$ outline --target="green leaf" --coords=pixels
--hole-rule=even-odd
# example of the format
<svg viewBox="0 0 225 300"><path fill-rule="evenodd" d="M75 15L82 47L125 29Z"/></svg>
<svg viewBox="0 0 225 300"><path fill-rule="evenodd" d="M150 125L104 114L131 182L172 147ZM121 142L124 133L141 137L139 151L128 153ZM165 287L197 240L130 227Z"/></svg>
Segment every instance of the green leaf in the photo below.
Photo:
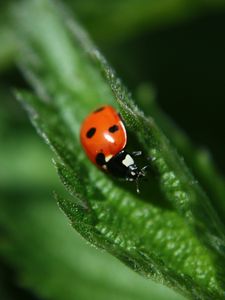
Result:
<svg viewBox="0 0 225 300"><path fill-rule="evenodd" d="M140 274L165 284L194 299L224 299L224 228L205 193L169 140L163 133L152 117L146 117L135 105L130 95L117 78L114 72L83 30L68 13L64 7L59 7L46 0L38 1L32 0L15 7L14 18L17 30L22 40L20 65L28 81L33 85L37 95L26 92L18 92L17 96L28 111L31 120L39 133L56 154L56 168L71 197L67 199L57 196L58 203L70 219L74 228L90 242L100 248L105 249ZM126 124L129 138L129 147L134 150L143 150L146 157L150 157L149 182L141 182L141 195L137 194L134 186L128 183L122 183L102 173L88 162L79 144L79 129L82 119L94 108L103 103L112 104L118 108Z"/></svg>
<svg viewBox="0 0 225 300"><path fill-rule="evenodd" d="M224 200L225 194L225 179L220 173L216 167L214 163L213 159L209 151L205 148L199 148L193 145L187 135L163 112L155 101L155 92L153 87L147 84L143 84L138 87L137 94L137 99L139 104L141 108L145 111L146 115L152 115L157 121L160 125L164 132L174 144L178 150L183 156L188 165L191 169L194 174L199 180L204 189L210 197L212 205L214 206L223 223L225 223L223 219L225 215L225 204Z"/></svg>
<svg viewBox="0 0 225 300"><path fill-rule="evenodd" d="M0 162L1 166L0 173L0 299L8 300L25 299L37 299L72 300L77 299L82 300L93 299L144 300L149 299L149 295L155 299L160 300L167 299L176 300L184 298L167 288L146 280L124 266L109 254L100 252L89 245L74 232L67 219L59 210L53 198L51 202L52 189L63 192L63 186L60 182L51 162L51 154L48 149L37 136L33 135L32 128L27 127L28 122L24 122L19 105L0 89L0 96L2 100L1 113L1 126L0 139L5 141L0 146Z"/></svg>
<svg viewBox="0 0 225 300"><path fill-rule="evenodd" d="M129 300L145 300L149 299L149 294L153 299L162 300L182 300L183 298L167 288L156 284L150 281L145 280L124 266L106 253L103 253L86 244L74 231L53 201L49 201L49 197L50 189L45 194L41 189L37 189L32 192L23 193L20 201L15 201L15 194L10 198L10 191L5 191L5 195L1 194L0 207L1 205L0 220L0 225L4 232L1 236L5 238L0 241L0 249L1 259L13 269L16 276L17 285L32 291L32 293L38 295L38 299L67 300L87 300L91 298L102 300L108 299ZM17 299L15 296L8 299ZM18 194L20 190L14 189ZM4 294L3 299L7 299Z"/></svg>

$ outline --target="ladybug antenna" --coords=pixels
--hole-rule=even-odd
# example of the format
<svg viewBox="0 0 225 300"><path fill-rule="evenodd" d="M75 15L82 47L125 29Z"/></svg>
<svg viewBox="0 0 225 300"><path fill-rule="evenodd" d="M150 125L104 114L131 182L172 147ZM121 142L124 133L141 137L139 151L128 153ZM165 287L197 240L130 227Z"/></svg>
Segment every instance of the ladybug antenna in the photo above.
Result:
<svg viewBox="0 0 225 300"><path fill-rule="evenodd" d="M139 181L140 173L139 173L136 179L136 191L139 195L140 194L139 183Z"/></svg>
<svg viewBox="0 0 225 300"><path fill-rule="evenodd" d="M138 194L140 194L139 183L139 178L142 177L146 176L146 170L148 167L149 166L144 166L138 173L137 177L136 178L136 190Z"/></svg>

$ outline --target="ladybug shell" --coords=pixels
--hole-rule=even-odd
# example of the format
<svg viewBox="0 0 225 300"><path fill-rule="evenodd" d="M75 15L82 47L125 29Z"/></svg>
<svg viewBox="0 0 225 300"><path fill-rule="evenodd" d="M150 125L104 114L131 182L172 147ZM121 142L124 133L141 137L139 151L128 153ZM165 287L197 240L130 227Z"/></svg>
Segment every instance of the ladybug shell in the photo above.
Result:
<svg viewBox="0 0 225 300"><path fill-rule="evenodd" d="M81 127L80 136L81 142L87 155L92 162L97 165L96 158L98 154L103 153L105 157L105 161L107 162L114 156L122 150L126 145L127 139L126 130L123 124L121 119L118 114L113 107L109 106L105 106L96 110L92 113L86 117Z"/></svg>

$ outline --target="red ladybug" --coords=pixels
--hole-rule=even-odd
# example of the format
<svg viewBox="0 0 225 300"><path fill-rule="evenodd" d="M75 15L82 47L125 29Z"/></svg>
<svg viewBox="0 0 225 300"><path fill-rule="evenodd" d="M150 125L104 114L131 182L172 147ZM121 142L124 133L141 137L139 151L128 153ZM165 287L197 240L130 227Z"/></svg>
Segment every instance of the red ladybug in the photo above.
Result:
<svg viewBox="0 0 225 300"><path fill-rule="evenodd" d="M127 136L125 127L119 115L112 106L102 106L86 117L81 127L80 136L81 143L89 159L96 165L103 170L108 172L117 177L130 181L136 181L138 184L138 179L145 176L145 169L148 167L138 168L134 161L134 157L142 154L141 151L133 152L130 155L125 149L127 142ZM138 185L137 187L137 192L139 192Z"/></svg>

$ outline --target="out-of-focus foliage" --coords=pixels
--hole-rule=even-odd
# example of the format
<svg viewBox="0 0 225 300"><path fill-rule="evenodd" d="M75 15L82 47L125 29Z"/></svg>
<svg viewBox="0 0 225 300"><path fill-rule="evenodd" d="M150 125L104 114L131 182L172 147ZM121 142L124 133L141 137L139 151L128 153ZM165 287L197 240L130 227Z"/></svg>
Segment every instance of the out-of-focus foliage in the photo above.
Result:
<svg viewBox="0 0 225 300"><path fill-rule="evenodd" d="M0 273L0 293L1 299L36 299L35 293L40 297L54 299L65 299L66 291L69 298L90 299L90 289L92 298L105 299L105 295L118 299L149 299L150 295L155 299L182 299L182 297L163 287L156 285L137 276L107 255L90 248L68 227L66 219L61 215L52 199L52 188L63 194L61 187L50 164L51 157L46 149L30 131L28 123L24 121L26 117L12 100L12 87L27 87L22 79L23 75L14 68L8 73L2 71L9 69L18 58L19 43L23 40L17 33L23 26L30 31L35 30L31 25L38 19L35 15L32 21L32 12L28 24L18 24L17 31L13 30L12 23L15 22L8 0L1 8L0 17L0 61L1 79L0 96L1 100L0 115L0 212L0 248L4 265ZM182 34L186 32L189 25L171 28L172 24L192 23L193 37L187 48L195 43L197 23L199 16L209 15L220 11L220 15L224 6L225 1L128 1L103 2L98 0L92 1L68 1L67 4L84 23L105 50L107 55L125 77L133 91L140 81L156 79L159 90L159 100L162 101L163 86L166 72L167 88L176 76L177 67L171 68L170 64L176 63L182 55L178 46ZM222 221L224 216L224 180L218 173L209 154L205 149L197 150L183 133L163 114L146 86L140 86L137 99L147 115L153 116L166 134L171 139L207 192ZM72 77L64 77L63 69L66 57L59 55L64 53L63 40L54 41L54 33L58 24L49 27L51 20L43 25L44 31L38 32L32 43L40 34L54 42L55 51L49 51L49 57L42 73L46 86L38 84L38 90L44 97L53 88L56 72L60 78L58 89L63 85L60 94L71 86L73 91ZM201 96L193 107L193 113L188 120L186 111L179 111L179 107L173 99L173 95L167 94L164 104L188 128L194 119L199 119L198 127L189 133L203 132L202 138L210 135L202 130L201 118L204 112L198 116L195 110L203 107ZM222 36L219 44L211 42L203 53L218 53L215 62L221 60L220 52L223 48ZM216 17L209 27L202 27L198 45L204 44L204 35L210 40L211 28L215 28L219 22ZM162 33L162 27L171 43L175 42L173 51L168 50L165 37ZM81 64L81 78L92 68ZM87 100L92 98L96 87L86 91ZM25 19L30 5L20 7ZM25 61L37 51L40 56L38 42L34 53L29 50ZM193 91L199 94L198 85L188 87L188 92ZM46 55L46 40L43 39L41 54ZM215 116L210 125L206 124L206 128L216 128ZM215 97L213 102L218 104L219 89L215 89ZM44 75L47 69L53 75L51 79ZM40 61L34 61L36 72L40 66ZM196 67L190 59L190 65L194 73ZM211 135L211 145L215 142L216 135ZM162 64L168 56L168 68ZM18 285L27 288L30 292L19 289ZM202 71L203 78L199 77L199 85L203 80L205 71ZM180 35L172 35L179 27ZM62 167L61 176L68 175ZM215 115L220 116L222 112L219 108ZM20 1L16 2L17 8L24 2ZM114 271L118 275L118 279L110 273ZM177 59L170 55L174 50ZM223 153L222 149L214 149L219 153ZM211 85L217 87L215 79ZM182 63L187 65L185 56ZM224 162L220 155L217 160ZM191 100L185 107L192 105ZM219 78L219 72L213 76ZM158 195L158 189L152 192ZM47 34L52 30L53 36ZM210 68L210 57L207 61ZM213 112L216 104L211 107ZM217 30L218 40L220 30ZM55 63L49 65L49 60ZM64 179L68 185L68 178ZM151 35L145 35L149 31ZM33 84L37 87L37 81ZM59 37L61 31L59 26ZM188 80L185 76L184 82ZM158 68L159 72L154 71Z"/></svg>
<svg viewBox="0 0 225 300"><path fill-rule="evenodd" d="M88 0L84 1L80 0L75 1L67 0L65 1L70 4L78 14L91 32L95 37L103 41L121 40L137 34L141 31L145 31L146 29L155 30L160 28L164 28L175 23L189 21L209 12L218 11L225 8L225 0L198 0L194 1L178 0L126 0L122 1L118 0L113 1L95 0L97 1Z"/></svg>
<svg viewBox="0 0 225 300"><path fill-rule="evenodd" d="M9 12L8 10L10 5L12 1L7 1L6 3L2 3L0 4L1 8L0 13L0 39L1 43L0 52L0 70L7 69L15 60L15 58L18 52L17 53L18 47L18 43L17 38L15 32L13 32L9 19Z"/></svg>

